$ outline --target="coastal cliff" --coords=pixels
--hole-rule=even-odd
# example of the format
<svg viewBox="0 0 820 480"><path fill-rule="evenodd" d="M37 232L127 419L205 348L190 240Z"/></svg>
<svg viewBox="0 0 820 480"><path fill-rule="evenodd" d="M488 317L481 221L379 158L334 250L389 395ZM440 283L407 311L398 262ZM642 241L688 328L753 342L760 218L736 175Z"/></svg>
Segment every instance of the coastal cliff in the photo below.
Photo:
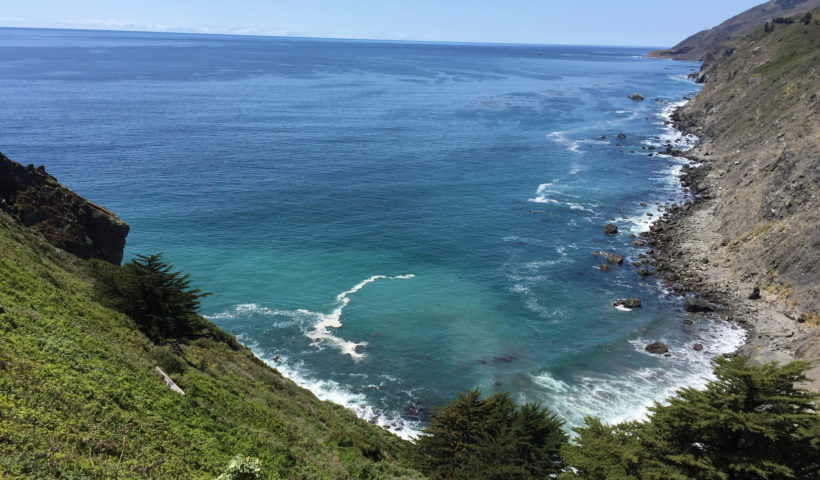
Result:
<svg viewBox="0 0 820 480"><path fill-rule="evenodd" d="M32 227L55 246L84 259L95 258L119 265L130 226L111 212L86 200L58 183L54 177L46 173L44 167L22 166L0 153L0 208L28 227Z"/></svg>
<svg viewBox="0 0 820 480"><path fill-rule="evenodd" d="M808 12L820 7L820 0L771 0L732 17L714 28L701 31L687 38L670 49L651 51L648 56L658 58L668 58L682 60L707 61L714 55L715 49L728 40L750 34L767 21L780 17L790 17Z"/></svg>
<svg viewBox="0 0 820 480"><path fill-rule="evenodd" d="M231 336L200 316L195 336L151 338L142 333L138 322L110 306L101 293L97 272L127 269L84 257L119 264L128 226L107 210L88 202L58 183L41 168L24 167L2 156L0 160L0 311L0 478L214 478L222 470L251 465L260 474L243 478L419 479L422 475L405 465L411 444L339 406L319 399L263 362ZM187 277L161 270L164 279L187 285Z"/></svg>
<svg viewBox="0 0 820 480"><path fill-rule="evenodd" d="M685 170L683 179L697 199L694 204L674 208L653 229L653 242L659 246L656 264L669 283L680 290L697 290L725 307L723 317L740 322L750 330L748 344L740 352L760 361L820 358L817 327L820 322L820 25L813 21L802 21L801 16L788 23L777 23L773 29L760 24L746 36L729 41L721 47L721 52L703 65L700 76L708 79L700 93L672 116L680 130L700 136L700 143L685 155L698 163ZM814 380L813 388L820 388L820 369L816 368L809 374ZM820 18L820 10L813 11L813 18Z"/></svg>

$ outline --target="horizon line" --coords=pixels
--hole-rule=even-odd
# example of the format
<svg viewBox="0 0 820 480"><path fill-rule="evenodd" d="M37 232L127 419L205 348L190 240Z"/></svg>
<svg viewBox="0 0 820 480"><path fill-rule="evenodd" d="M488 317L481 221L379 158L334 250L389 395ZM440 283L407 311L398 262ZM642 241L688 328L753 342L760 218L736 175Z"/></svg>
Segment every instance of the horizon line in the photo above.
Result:
<svg viewBox="0 0 820 480"><path fill-rule="evenodd" d="M153 34L190 35L204 35L234 37L277 38L315 40L332 40L343 41L407 43L440 44L471 45L529 46L601 47L633 48L650 49L662 49L670 47L641 45L566 44L558 43L528 43L506 42L472 41L438 40L394 39L359 37L331 37L300 35L249 33L200 32L186 31L156 30L121 29L86 27L82 28L58 27L4 26L0 24L0 29L76 31L103 32Z"/></svg>

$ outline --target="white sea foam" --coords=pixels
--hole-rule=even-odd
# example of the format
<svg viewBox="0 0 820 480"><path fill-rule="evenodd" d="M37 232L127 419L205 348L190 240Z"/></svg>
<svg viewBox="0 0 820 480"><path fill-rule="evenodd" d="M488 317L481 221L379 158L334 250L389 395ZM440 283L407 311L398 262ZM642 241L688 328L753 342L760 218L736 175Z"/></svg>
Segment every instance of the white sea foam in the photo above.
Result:
<svg viewBox="0 0 820 480"><path fill-rule="evenodd" d="M354 412L357 416L367 421L380 426L407 440L412 440L419 435L423 426L419 423L402 418L399 414L387 412L374 407L368 403L364 394L351 392L350 388L332 380L319 380L311 377L301 362L293 363L285 355L278 355L271 359L266 359L256 344L248 345L257 356L264 359L266 363L275 368L283 375L293 381L298 385L312 392L317 398L335 403L343 406ZM383 380L376 388L380 388L386 382L395 382L396 378L384 375L380 375ZM246 338L240 338L241 342L245 343Z"/></svg>
<svg viewBox="0 0 820 480"><path fill-rule="evenodd" d="M266 307L262 307L254 303L250 303L246 304L239 304L234 306L232 310L205 317L211 319L232 319L241 316L253 315L271 316L281 313L278 310L270 309Z"/></svg>
<svg viewBox="0 0 820 480"><path fill-rule="evenodd" d="M616 374L591 373L578 375L569 383L557 379L548 372L541 372L532 376L532 380L543 392L547 399L540 398L566 419L570 425L580 425L583 421L582 415L598 416L607 423L644 419L650 406L656 401L662 401L672 396L677 389L687 386L702 388L713 378L711 360L716 355L733 351L745 340L745 332L726 323L712 323L705 326L682 343L677 339L670 339L667 343L672 355L668 358L646 353L644 348L649 342L645 339L636 339L631 342L636 350L657 359L663 366L642 368L626 373ZM695 343L704 344L704 351L698 352L691 347ZM539 400L539 398L526 398L526 400Z"/></svg>
<svg viewBox="0 0 820 480"><path fill-rule="evenodd" d="M337 329L342 327L341 318L344 309L351 301L350 296L361 290L368 284L381 279L395 280L404 279L413 279L413 274L390 277L382 275L374 275L360 282L350 289L339 294L335 298L337 305L330 313L313 312L303 309L296 310L300 315L313 316L316 320L311 329L304 334L313 341L311 345L321 348L323 344L330 344L336 347L344 354L349 355L354 359L362 359L366 354L362 351L357 351L359 347L366 347L367 342L356 342L345 340L331 333L330 328Z"/></svg>
<svg viewBox="0 0 820 480"><path fill-rule="evenodd" d="M566 136L567 132L563 131L556 131L546 134L546 138L564 146L569 151L577 154L581 154L585 153L581 149L582 145L595 144L608 144L611 142L601 139L571 139Z"/></svg>
<svg viewBox="0 0 820 480"><path fill-rule="evenodd" d="M552 198L547 197L553 193L549 189L554 183L543 183L538 186L535 197L527 200L534 203L540 203L545 204L549 203L557 204L561 203Z"/></svg>
<svg viewBox="0 0 820 480"><path fill-rule="evenodd" d="M567 206L568 205L570 209L587 211L591 213L595 213L595 211L580 204L571 202L567 202Z"/></svg>
<svg viewBox="0 0 820 480"><path fill-rule="evenodd" d="M623 305L615 305L614 308L621 311L629 312L633 310L633 309L626 307Z"/></svg>

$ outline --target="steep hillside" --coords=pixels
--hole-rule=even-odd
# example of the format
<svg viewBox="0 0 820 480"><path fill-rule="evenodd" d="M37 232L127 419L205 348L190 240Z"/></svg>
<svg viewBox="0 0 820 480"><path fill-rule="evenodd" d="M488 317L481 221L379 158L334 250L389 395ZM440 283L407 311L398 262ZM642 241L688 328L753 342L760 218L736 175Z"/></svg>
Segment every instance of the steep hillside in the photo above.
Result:
<svg viewBox="0 0 820 480"><path fill-rule="evenodd" d="M275 371L214 326L194 340L154 343L142 334L131 319L100 304L90 273L90 263L49 244L46 238L0 210L0 478L214 478L236 454L261 459L263 478L271 478L420 478L419 474L403 466L402 460L410 444L358 418L344 408L318 399ZM167 388L156 369L159 365L184 392L184 396Z"/></svg>
<svg viewBox="0 0 820 480"><path fill-rule="evenodd" d="M701 143L686 155L703 165L689 170L684 180L696 195L696 205L673 210L655 229L661 250L657 260L660 268L674 271L668 277L734 308L728 316L747 323L751 330L750 344L743 352L763 359L820 358L817 326L820 322L820 24L797 22L777 25L772 32L762 27L726 45L726 54L702 67L709 80L695 98L673 115L680 129L700 136ZM811 375L820 380L820 370L815 369Z"/></svg>
<svg viewBox="0 0 820 480"><path fill-rule="evenodd" d="M682 60L706 61L711 53L724 42L732 38L739 37L750 33L766 22L778 17L789 17L804 13L820 7L820 0L771 0L729 19L717 26L710 29L701 31L687 38L670 49L666 50L657 50L650 52L648 56L660 58L670 58Z"/></svg>

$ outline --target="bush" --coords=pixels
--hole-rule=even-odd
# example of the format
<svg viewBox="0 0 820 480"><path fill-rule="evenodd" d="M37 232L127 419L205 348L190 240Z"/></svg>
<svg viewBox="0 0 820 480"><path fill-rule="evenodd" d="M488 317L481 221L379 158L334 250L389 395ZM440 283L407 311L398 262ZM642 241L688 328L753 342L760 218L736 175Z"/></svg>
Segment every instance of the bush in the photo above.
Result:
<svg viewBox="0 0 820 480"><path fill-rule="evenodd" d="M244 457L240 454L231 459L229 463L220 475L215 480L261 480L261 461L255 458L249 457Z"/></svg>

